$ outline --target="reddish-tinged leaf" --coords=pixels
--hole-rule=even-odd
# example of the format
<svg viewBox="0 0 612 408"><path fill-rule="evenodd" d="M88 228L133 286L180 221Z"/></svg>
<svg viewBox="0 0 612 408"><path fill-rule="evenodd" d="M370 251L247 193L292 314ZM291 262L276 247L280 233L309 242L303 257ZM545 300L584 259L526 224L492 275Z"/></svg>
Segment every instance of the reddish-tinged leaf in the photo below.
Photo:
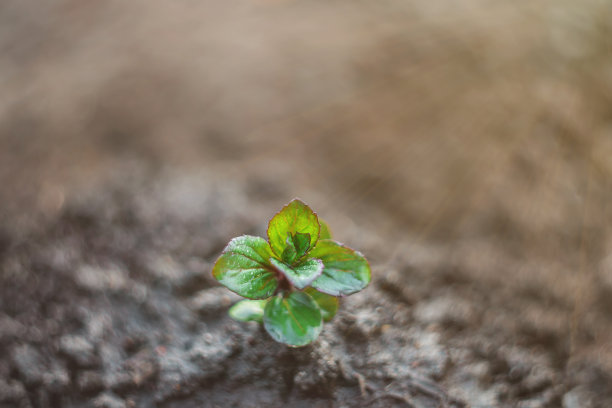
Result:
<svg viewBox="0 0 612 408"><path fill-rule="evenodd" d="M213 267L213 276L224 286L242 296L252 299L264 299L273 295L278 285L275 271L269 262L272 253L268 244L263 238L250 236L241 236L231 240Z"/></svg>

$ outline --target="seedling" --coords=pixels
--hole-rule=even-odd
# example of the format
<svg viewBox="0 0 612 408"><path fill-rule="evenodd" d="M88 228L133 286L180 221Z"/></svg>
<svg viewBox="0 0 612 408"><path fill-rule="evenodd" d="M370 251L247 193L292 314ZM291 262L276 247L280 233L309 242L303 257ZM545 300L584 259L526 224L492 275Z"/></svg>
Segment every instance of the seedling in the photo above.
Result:
<svg viewBox="0 0 612 408"><path fill-rule="evenodd" d="M268 241L260 237L244 235L231 240L213 267L212 276L230 290L246 298L233 306L229 311L230 316L236 320L262 322L267 332L277 341L295 347L307 345L318 337L322 329L323 321L330 321L338 310L339 298L363 290L371 280L370 266L362 254L333 240L328 226L302 201L294 199L269 221L267 232Z"/></svg>

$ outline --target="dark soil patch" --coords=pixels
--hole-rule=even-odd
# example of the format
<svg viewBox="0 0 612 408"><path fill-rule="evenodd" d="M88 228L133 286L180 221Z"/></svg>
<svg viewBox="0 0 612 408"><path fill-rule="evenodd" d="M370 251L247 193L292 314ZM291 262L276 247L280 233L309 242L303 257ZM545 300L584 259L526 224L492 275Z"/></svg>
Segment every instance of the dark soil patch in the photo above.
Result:
<svg viewBox="0 0 612 408"><path fill-rule="evenodd" d="M239 324L227 318L226 309L237 299L210 278L210 266L229 237L241 233L260 233L263 227L250 214L266 211L247 205L240 186L228 186L176 175L158 179L115 180L94 194L70 200L54 220L18 242L6 237L3 244L0 308L0 405L10 407L208 407L259 407L264 406L319 407L518 407L604 407L611 403L609 377L595 366L583 366L565 370L566 346L553 327L530 327L526 320L514 321L500 298L487 297L487 290L462 277L461 270L438 259L437 271L400 261L390 267L374 264L374 281L366 291L344 300L340 312L314 344L295 350L273 342L258 324ZM445 253L440 247L420 248L436 258ZM546 309L535 303L531 309L554 314L554 305Z"/></svg>

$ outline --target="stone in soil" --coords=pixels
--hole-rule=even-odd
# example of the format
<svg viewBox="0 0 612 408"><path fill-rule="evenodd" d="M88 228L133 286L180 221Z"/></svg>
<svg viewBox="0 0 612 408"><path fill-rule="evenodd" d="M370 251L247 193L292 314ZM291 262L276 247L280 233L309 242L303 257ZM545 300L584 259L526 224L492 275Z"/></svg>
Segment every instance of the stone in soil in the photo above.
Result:
<svg viewBox="0 0 612 408"><path fill-rule="evenodd" d="M155 398L159 403L177 397L185 396L191 394L198 385L201 379L201 369L195 364L191 362L187 354L184 350L173 347L165 350L163 355L159 357L160 370L159 379L156 387Z"/></svg>
<svg viewBox="0 0 612 408"><path fill-rule="evenodd" d="M6 406L22 406L29 403L26 392L25 388L22 383L12 380L7 381L0 379L0 404L6 404Z"/></svg>
<svg viewBox="0 0 612 408"><path fill-rule="evenodd" d="M92 292L107 291L115 292L125 289L129 281L125 272L117 266L113 265L106 267L95 265L82 265L76 272L76 276L75 277L77 284L83 288Z"/></svg>
<svg viewBox="0 0 612 408"><path fill-rule="evenodd" d="M563 408L591 408L595 407L595 396L587 387L583 386L576 386L562 396L562 404Z"/></svg>
<svg viewBox="0 0 612 408"><path fill-rule="evenodd" d="M415 307L414 316L417 321L426 324L438 324L455 325L459 327L464 327L469 324L474 315L474 311L470 303L454 295L444 295L446 296L437 297L419 304Z"/></svg>
<svg viewBox="0 0 612 408"><path fill-rule="evenodd" d="M197 337L188 353L189 360L195 363L201 370L200 377L207 378L224 372L225 367L224 363L233 352L237 349L238 345L231 336L216 332L205 333Z"/></svg>
<svg viewBox="0 0 612 408"><path fill-rule="evenodd" d="M332 351L329 343L325 338L321 337L317 341L307 348L305 353L302 357L304 362L299 366L293 380L296 387L307 395L321 395L332 396L335 384L340 372L339 365Z"/></svg>
<svg viewBox="0 0 612 408"><path fill-rule="evenodd" d="M217 287L213 288L207 289L198 292L188 300L188 305L190 309L202 315L215 316L224 317L227 309L234 303L242 299L241 297L223 287Z"/></svg>
<svg viewBox="0 0 612 408"><path fill-rule="evenodd" d="M110 392L106 392L97 396L92 402L94 408L127 408L127 405L125 401L116 395Z"/></svg>
<svg viewBox="0 0 612 408"><path fill-rule="evenodd" d="M85 370L78 373L76 377L76 381L77 387L79 391L85 394L94 393L100 391L104 389L104 379L103 375L99 372L94 370Z"/></svg>
<svg viewBox="0 0 612 408"><path fill-rule="evenodd" d="M0 344L5 341L7 342L13 339L18 338L25 333L26 329L21 323L5 315L0 315Z"/></svg>
<svg viewBox="0 0 612 408"><path fill-rule="evenodd" d="M44 366L42 355L32 346L26 344L17 347L13 350L12 355L13 363L25 383L29 385L39 385L42 381L42 376L46 369L45 364Z"/></svg>
<svg viewBox="0 0 612 408"><path fill-rule="evenodd" d="M135 387L139 387L151 380L159 373L159 366L156 355L151 349L144 349L128 359L124 362L123 366L130 379L130 383Z"/></svg>
<svg viewBox="0 0 612 408"><path fill-rule="evenodd" d="M99 365L99 360L96 354L96 350L95 345L91 343L88 339L83 336L77 335L66 335L61 338L59 347L61 352L65 355L77 366L83 368L93 367Z"/></svg>
<svg viewBox="0 0 612 408"><path fill-rule="evenodd" d="M25 383L30 386L36 386L41 385L46 389L52 392L58 392L67 388L70 383L68 371L62 362L49 356L46 360L41 353L33 347L27 344L16 347L13 352L13 363Z"/></svg>

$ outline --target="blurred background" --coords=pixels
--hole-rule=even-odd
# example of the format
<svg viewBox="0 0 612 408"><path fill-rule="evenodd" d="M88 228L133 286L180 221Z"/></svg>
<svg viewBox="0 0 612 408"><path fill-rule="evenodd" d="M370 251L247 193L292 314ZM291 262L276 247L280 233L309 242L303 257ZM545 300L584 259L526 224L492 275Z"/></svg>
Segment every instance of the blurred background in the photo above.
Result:
<svg viewBox="0 0 612 408"><path fill-rule="evenodd" d="M0 5L0 245L7 247L57 219L67 204L83 191L102 191L108 178L129 178L136 172L153 179L172 172L247 189L250 202L235 204L248 208L265 204L266 214L298 195L325 217L345 241L365 246L378 272L407 262L427 244L442 248L433 264L448 265L479 291L504 300L509 321L532 319L536 328L551 326L551 335L560 339L566 360L592 358L612 369L612 3L606 0L505 1L339 0L144 1L3 0ZM556 305L553 317L546 315L549 305Z"/></svg>

